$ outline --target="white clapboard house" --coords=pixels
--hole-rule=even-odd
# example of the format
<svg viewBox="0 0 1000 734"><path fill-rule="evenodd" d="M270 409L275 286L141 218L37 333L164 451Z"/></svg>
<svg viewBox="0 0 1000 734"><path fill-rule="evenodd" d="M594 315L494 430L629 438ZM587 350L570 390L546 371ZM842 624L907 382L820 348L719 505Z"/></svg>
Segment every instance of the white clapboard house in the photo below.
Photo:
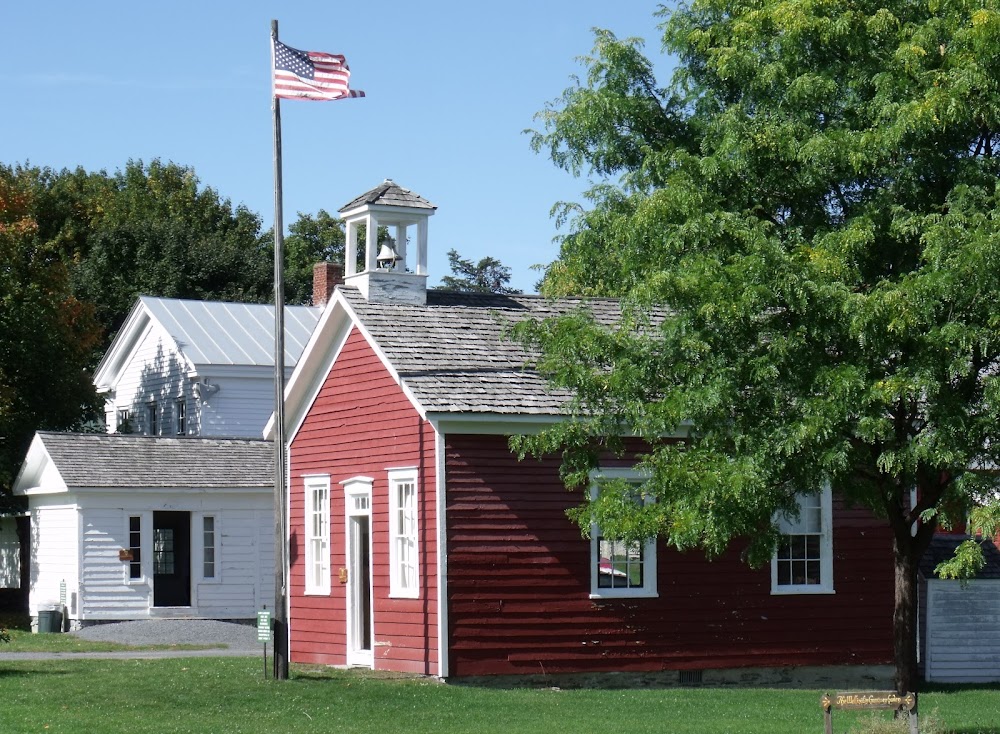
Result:
<svg viewBox="0 0 1000 734"><path fill-rule="evenodd" d="M273 444L261 439L263 427L272 413L274 397L273 306L141 297L95 372L95 384L104 397L109 434L37 433L13 489L28 499L31 528L29 612L37 623L39 611L58 606L68 629L105 621L177 616L220 619L250 619L274 594ZM303 306L285 309L285 366L290 374L323 309Z"/></svg>

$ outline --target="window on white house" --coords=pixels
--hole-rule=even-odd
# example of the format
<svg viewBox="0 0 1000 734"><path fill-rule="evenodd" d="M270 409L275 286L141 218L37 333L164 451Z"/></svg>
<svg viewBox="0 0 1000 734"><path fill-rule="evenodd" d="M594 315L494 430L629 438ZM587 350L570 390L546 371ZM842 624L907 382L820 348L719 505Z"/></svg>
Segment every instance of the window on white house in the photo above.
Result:
<svg viewBox="0 0 1000 734"><path fill-rule="evenodd" d="M148 435L159 435L159 416L157 404L155 402L148 405L147 408Z"/></svg>
<svg viewBox="0 0 1000 734"><path fill-rule="evenodd" d="M305 585L307 594L330 594L330 477L326 476L305 477L305 519L306 523L305 554Z"/></svg>
<svg viewBox="0 0 1000 734"><path fill-rule="evenodd" d="M128 549L130 553L129 568L129 579L142 579L141 552L141 516L129 516Z"/></svg>
<svg viewBox="0 0 1000 734"><path fill-rule="evenodd" d="M418 584L417 519L417 474L415 469L394 469L388 471L389 483L390 517L390 596L409 598L417 598L419 594Z"/></svg>
<svg viewBox="0 0 1000 734"><path fill-rule="evenodd" d="M187 435L186 407L186 401L183 399L178 399L175 404L175 429L177 435Z"/></svg>
<svg viewBox="0 0 1000 734"><path fill-rule="evenodd" d="M598 526L594 525L591 532L591 598L620 598L657 597L657 559L655 538L642 541L629 542L606 536ZM596 496L604 479L624 479L638 487L643 478L633 470L627 469L606 469L595 475L591 490ZM648 502L637 492L634 497L636 503Z"/></svg>
<svg viewBox="0 0 1000 734"><path fill-rule="evenodd" d="M131 433L134 429L131 422L131 412L127 409L119 409L117 412L117 420L116 431L121 434Z"/></svg>
<svg viewBox="0 0 1000 734"><path fill-rule="evenodd" d="M208 579L214 579L216 576L216 520L214 516L203 516L202 527L203 555L202 559L203 565L203 578Z"/></svg>
<svg viewBox="0 0 1000 734"><path fill-rule="evenodd" d="M772 594L833 593L832 498L831 488L827 486L815 493L798 495L799 515L797 519L781 516L776 520L782 536L776 553L772 561Z"/></svg>

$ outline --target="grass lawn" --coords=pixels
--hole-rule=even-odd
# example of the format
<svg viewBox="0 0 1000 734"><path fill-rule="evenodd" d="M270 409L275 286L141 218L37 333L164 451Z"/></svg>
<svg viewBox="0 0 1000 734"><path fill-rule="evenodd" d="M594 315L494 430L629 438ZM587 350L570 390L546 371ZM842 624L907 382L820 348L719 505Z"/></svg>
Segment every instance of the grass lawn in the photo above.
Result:
<svg viewBox="0 0 1000 734"><path fill-rule="evenodd" d="M350 732L360 734L478 732L559 734L655 732L713 734L806 734L823 730L818 690L716 689L571 690L486 688L443 684L419 678L293 666L290 681L263 680L263 658L183 658L159 660L64 660L31 662L5 660L0 650L0 732L133 734L179 732L265 734ZM946 730L958 734L1000 734L1000 687L971 689L941 689L921 695L922 711L936 711ZM849 712L835 713L835 732L847 732L853 719Z"/></svg>
<svg viewBox="0 0 1000 734"><path fill-rule="evenodd" d="M23 615L0 615L0 628L6 629L11 639L9 644L0 643L0 660L4 652L110 652L142 649L146 650L167 649L187 650L196 649L204 649L206 645L190 645L184 644L137 647L113 642L92 641L81 639L72 634L54 633L33 634L30 630L27 617Z"/></svg>

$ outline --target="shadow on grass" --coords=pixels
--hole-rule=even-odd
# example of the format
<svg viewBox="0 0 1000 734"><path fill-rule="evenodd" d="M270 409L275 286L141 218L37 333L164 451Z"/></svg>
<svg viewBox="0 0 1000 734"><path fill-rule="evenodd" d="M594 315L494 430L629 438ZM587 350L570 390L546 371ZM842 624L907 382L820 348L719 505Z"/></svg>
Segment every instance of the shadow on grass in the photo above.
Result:
<svg viewBox="0 0 1000 734"><path fill-rule="evenodd" d="M48 667L43 670L34 669L30 670L25 669L13 670L4 668L2 658L0 658L0 679L5 678L24 678L28 677L35 678L39 676L45 676L49 677L74 675L73 671L66 669Z"/></svg>

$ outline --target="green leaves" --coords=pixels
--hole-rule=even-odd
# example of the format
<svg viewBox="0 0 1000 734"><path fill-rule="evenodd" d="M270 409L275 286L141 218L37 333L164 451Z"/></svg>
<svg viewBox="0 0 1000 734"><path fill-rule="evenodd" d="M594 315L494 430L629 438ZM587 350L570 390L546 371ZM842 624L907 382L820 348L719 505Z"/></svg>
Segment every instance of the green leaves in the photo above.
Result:
<svg viewBox="0 0 1000 734"><path fill-rule="evenodd" d="M659 530L679 545L718 550L726 539L760 533L794 493L826 482L889 519L901 531L909 526L907 493L916 486L928 508L956 495L970 466L991 463L1000 440L1000 340L1000 230L997 225L997 91L1000 21L996 4L861 3L852 1L738 3L707 0L664 13L663 45L679 61L669 85L657 83L639 42L598 30L584 76L543 112L531 143L568 171L602 177L573 215L558 258L546 271L543 294L620 297L623 323L611 328L577 313L556 321L518 326L516 337L540 350L539 371L576 394L569 427L520 444L523 449L564 448L574 481L582 485L596 446L612 435L632 434L650 440L650 492L658 499ZM685 434L684 450L658 444L657 437ZM926 516L928 527L953 513Z"/></svg>

